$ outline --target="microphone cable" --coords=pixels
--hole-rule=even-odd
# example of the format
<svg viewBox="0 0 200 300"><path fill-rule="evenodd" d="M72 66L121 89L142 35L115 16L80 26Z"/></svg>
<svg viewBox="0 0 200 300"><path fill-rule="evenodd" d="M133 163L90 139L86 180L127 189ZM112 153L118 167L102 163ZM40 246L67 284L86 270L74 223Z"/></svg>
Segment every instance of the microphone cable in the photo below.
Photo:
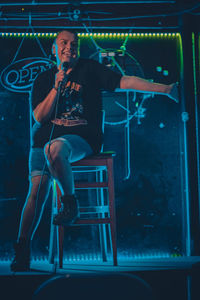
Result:
<svg viewBox="0 0 200 300"><path fill-rule="evenodd" d="M69 75L68 74L61 83L60 81L58 88L55 101L56 103L55 108L55 112L54 119L57 117L59 100L61 92L61 88L63 84L63 81L64 81L65 84L68 80ZM36 198L35 211L37 211L37 206L39 197L39 193L41 188L42 181L45 173L45 169L47 165L47 160L46 158L43 166L42 173L38 187L37 194ZM49 155L51 160L50 148L51 144L51 142L52 138L55 127L55 123L53 123L49 138L49 141L47 142L48 146L48 157ZM69 64L66 62L64 62L63 65L63 70L67 70L69 68ZM30 240L32 241L34 235L37 228L37 225L31 236ZM34 224L34 219L31 228L31 230ZM40 219L39 219L37 224L35 225L39 224ZM35 220L35 217L34 218Z"/></svg>

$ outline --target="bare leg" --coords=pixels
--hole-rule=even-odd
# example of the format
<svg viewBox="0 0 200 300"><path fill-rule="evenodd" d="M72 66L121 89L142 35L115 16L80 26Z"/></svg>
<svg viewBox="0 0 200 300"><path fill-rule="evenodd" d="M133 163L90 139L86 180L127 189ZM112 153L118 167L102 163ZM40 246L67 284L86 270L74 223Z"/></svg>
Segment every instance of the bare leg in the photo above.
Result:
<svg viewBox="0 0 200 300"><path fill-rule="evenodd" d="M49 144L46 146L45 151L48 163L48 166L52 176L56 179L61 189L62 196L60 199L63 204L57 215L54 216L53 223L55 225L68 225L73 223L77 219L79 215L78 202L74 193L74 180L71 166L70 162L72 153L71 154L71 149L68 145L61 141L57 140L52 143L49 149ZM84 157L84 152L83 155Z"/></svg>
<svg viewBox="0 0 200 300"><path fill-rule="evenodd" d="M71 151L66 144L61 141L58 140L50 145L50 152L49 149L49 145L46 146L45 152L48 162L48 167L52 176L56 179L61 189L62 194L65 195L73 195L74 193L74 180L71 165L69 161L69 158L71 154L70 151Z"/></svg>
<svg viewBox="0 0 200 300"><path fill-rule="evenodd" d="M41 176L36 176L31 179L28 195L22 212L20 226L18 236L18 241L14 245L15 255L11 263L10 267L11 271L26 271L30 270L31 241L41 218L45 202L48 196L50 185L50 179L48 175L44 175L41 182Z"/></svg>
<svg viewBox="0 0 200 300"><path fill-rule="evenodd" d="M41 218L43 211L45 202L48 197L50 186L50 179L48 175L44 175L41 184L40 184L41 176L38 176L32 177L30 184L29 191L22 213L19 231L18 236L18 241L21 237L21 239L29 240L32 239ZM39 192L38 193L38 189L39 187Z"/></svg>

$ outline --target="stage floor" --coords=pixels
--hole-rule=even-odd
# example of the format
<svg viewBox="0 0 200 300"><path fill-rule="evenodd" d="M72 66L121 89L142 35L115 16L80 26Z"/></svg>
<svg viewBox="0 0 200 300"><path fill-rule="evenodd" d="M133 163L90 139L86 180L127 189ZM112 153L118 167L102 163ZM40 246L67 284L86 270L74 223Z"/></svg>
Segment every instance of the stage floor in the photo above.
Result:
<svg viewBox="0 0 200 300"><path fill-rule="evenodd" d="M187 257L148 259L128 261L119 260L119 266L114 266L110 263L105 263L94 261L76 262L64 264L61 270L56 263L55 265L49 263L47 259L39 260L32 260L31 265L31 270L28 272L10 272L10 261L0 261L0 300L16 299L25 300L32 300L33 295L37 292L40 287L58 279L58 283L65 279L73 277L81 280L85 278L103 277L110 278L114 276L129 275L144 281L151 287L155 296L154 300L199 300L198 289L199 291L199 273L200 257ZM88 299L83 297L82 297L78 299ZM68 299L73 299L71 295Z"/></svg>
<svg viewBox="0 0 200 300"><path fill-rule="evenodd" d="M54 264L50 264L47 259L35 260L31 260L31 268L30 272L16 272L15 274L37 275L44 274L48 275L53 274L65 274L69 272L74 272L76 273L83 272L130 272L145 271L168 270L190 270L194 266L199 263L200 264L200 256L194 256L190 257L185 257L169 258L161 259L163 258L153 259L148 259L128 261L119 261L118 266L113 266L112 262L106 263L89 260L91 261L79 262L76 261L68 263L64 263L62 269L60 269L57 262ZM10 270L10 261L0 261L0 276L9 275L14 274Z"/></svg>

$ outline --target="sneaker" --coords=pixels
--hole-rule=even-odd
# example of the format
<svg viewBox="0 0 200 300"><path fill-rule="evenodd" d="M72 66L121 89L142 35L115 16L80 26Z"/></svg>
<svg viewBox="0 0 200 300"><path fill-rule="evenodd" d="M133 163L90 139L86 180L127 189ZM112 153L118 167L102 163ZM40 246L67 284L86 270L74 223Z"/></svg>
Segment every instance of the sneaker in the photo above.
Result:
<svg viewBox="0 0 200 300"><path fill-rule="evenodd" d="M30 269L30 246L27 246L27 245L26 241L20 241L16 243L15 242L14 247L15 255L13 260L10 266L11 271L16 272L25 271L29 271Z"/></svg>
<svg viewBox="0 0 200 300"><path fill-rule="evenodd" d="M77 199L76 199L75 195L65 195L61 197L61 200L62 206L57 215L54 216L53 220L53 224L56 225L62 225L64 226L73 224L79 216L79 208Z"/></svg>

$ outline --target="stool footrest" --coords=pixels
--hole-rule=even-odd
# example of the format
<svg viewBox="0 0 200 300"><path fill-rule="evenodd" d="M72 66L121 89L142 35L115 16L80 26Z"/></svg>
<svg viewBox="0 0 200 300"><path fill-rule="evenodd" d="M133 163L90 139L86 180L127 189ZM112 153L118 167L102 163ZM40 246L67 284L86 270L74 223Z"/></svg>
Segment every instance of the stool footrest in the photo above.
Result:
<svg viewBox="0 0 200 300"><path fill-rule="evenodd" d="M81 214L90 214L105 213L109 213L109 207L106 205L102 205L104 206L87 206L83 207L83 206L79 209Z"/></svg>
<svg viewBox="0 0 200 300"><path fill-rule="evenodd" d="M90 189L95 188L93 189L98 188L108 188L108 183L106 182L75 182L75 188L78 189Z"/></svg>
<svg viewBox="0 0 200 300"><path fill-rule="evenodd" d="M96 219L80 219L74 222L71 226L78 225L85 225L98 224L96 225L101 224L110 224L111 222L110 218L100 218Z"/></svg>

